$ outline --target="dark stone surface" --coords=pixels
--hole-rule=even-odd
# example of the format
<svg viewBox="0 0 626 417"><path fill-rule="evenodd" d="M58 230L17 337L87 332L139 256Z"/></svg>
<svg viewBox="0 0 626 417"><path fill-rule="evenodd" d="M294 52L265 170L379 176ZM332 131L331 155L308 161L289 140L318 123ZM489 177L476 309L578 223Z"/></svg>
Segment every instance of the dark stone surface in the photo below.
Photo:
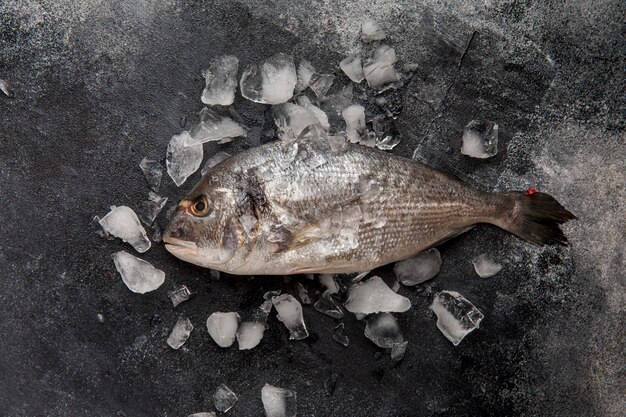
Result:
<svg viewBox="0 0 626 417"><path fill-rule="evenodd" d="M300 416L617 415L622 412L623 272L624 155L621 8L619 2L580 2L576 5L519 3L427 2L422 5L371 1L306 2L275 1L215 2L91 2L78 5L68 0L0 4L0 77L12 83L16 98L0 97L0 333L0 416L181 416L212 408L211 394L223 382L240 396L231 416L262 416L260 389L266 382L296 390ZM420 287L400 289L414 307L398 319L410 343L404 360L397 365L363 336L364 323L346 317L347 349L331 339L335 321L306 306L305 317L312 335L307 341L293 342L273 314L261 345L253 351L217 348L206 332L203 321L214 311L252 312L268 289L295 293L294 282L303 282L315 296L321 285L301 277L229 277L213 280L207 271L174 259L158 244L142 257L167 273L166 283L147 295L132 294L120 280L109 255L128 246L99 238L90 225L93 215L104 215L112 204L137 208L149 191L137 164L146 155L162 159L170 137L196 120L203 83L201 72L212 56L227 52L239 56L242 66L284 51L308 59L318 68L332 73L341 58L356 47L360 18L367 13L380 19L402 61L420 65L417 74L398 97L403 108L397 123L404 141L393 151L441 167L484 189L522 189L534 185L558 198L581 219L567 227L571 248L536 248L494 228L482 226L440 247L444 264L438 278ZM455 348L441 335L428 308L433 290L459 290L486 315L481 327ZM500 154L489 161L470 160L459 153L462 127L474 117L500 122ZM252 131L248 138L220 147L231 153L266 141L267 109L238 97L235 107ZM196 328L182 350L172 351L164 341L181 313L189 317ZM468 259L486 252L506 265L493 279L477 279ZM161 190L174 204L199 178L198 172L178 190L166 175ZM184 283L197 295L174 309L165 293ZM381 268L380 275L391 279L390 268ZM219 148L211 144L204 153L210 155Z"/></svg>

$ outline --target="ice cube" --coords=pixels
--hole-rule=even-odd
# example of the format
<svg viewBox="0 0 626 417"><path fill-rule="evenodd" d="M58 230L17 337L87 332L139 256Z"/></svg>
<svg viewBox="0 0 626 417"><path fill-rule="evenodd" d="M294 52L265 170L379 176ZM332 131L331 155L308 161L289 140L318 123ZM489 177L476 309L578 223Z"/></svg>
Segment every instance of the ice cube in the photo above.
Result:
<svg viewBox="0 0 626 417"><path fill-rule="evenodd" d="M340 323L339 325L334 328L333 337L334 340L339 343L346 347L349 345L349 338L343 333L344 331L344 323Z"/></svg>
<svg viewBox="0 0 626 417"><path fill-rule="evenodd" d="M359 54L351 54L340 62L340 67L345 74L354 82L359 83L364 80L364 75L362 65L361 58Z"/></svg>
<svg viewBox="0 0 626 417"><path fill-rule="evenodd" d="M193 146L186 146L187 141L193 141L189 132L185 131L172 137L168 145L166 159L167 172L177 186L181 186L186 180L190 176L199 168L203 158L203 148L201 143Z"/></svg>
<svg viewBox="0 0 626 417"><path fill-rule="evenodd" d="M339 287L335 279L335 276L331 274L321 274L320 276L319 274L319 279L320 283L324 286L329 294L334 294L338 293L340 288Z"/></svg>
<svg viewBox="0 0 626 417"><path fill-rule="evenodd" d="M436 295L430 308L434 311L437 316L437 326L447 339L457 346L465 336L478 327L484 316L473 304L460 294L454 291L441 291Z"/></svg>
<svg viewBox="0 0 626 417"><path fill-rule="evenodd" d="M167 344L174 349L179 349L188 339L193 328L191 321L187 318L179 318L172 330L167 340Z"/></svg>
<svg viewBox="0 0 626 417"><path fill-rule="evenodd" d="M265 384L261 391L261 395L266 417L296 417L297 412L296 397L296 392L294 391L274 386L269 384Z"/></svg>
<svg viewBox="0 0 626 417"><path fill-rule="evenodd" d="M400 362L403 358L405 355L408 344L408 340L403 342L397 343L392 346L391 351L391 360L395 362Z"/></svg>
<svg viewBox="0 0 626 417"><path fill-rule="evenodd" d="M485 254L481 254L473 259L472 263L477 274L482 278L488 278L494 276L500 272L502 268L502 265L492 260L489 256Z"/></svg>
<svg viewBox="0 0 626 417"><path fill-rule="evenodd" d="M303 284L298 282L297 284L296 282L296 286L298 297L302 304L309 305L312 303L311 299L306 288L305 288Z"/></svg>
<svg viewBox="0 0 626 417"><path fill-rule="evenodd" d="M221 115L212 109L204 108L200 112L200 122L192 128L189 135L185 137L183 144L186 146L192 146L208 142L228 143L237 137L246 136L246 130L243 126L226 116Z"/></svg>
<svg viewBox="0 0 626 417"><path fill-rule="evenodd" d="M375 276L363 282L360 282L349 289L347 302L345 304L345 308L352 313L370 314L380 312L403 312L408 310L412 306L409 299L394 292L390 289L380 277Z"/></svg>
<svg viewBox="0 0 626 417"><path fill-rule="evenodd" d="M361 37L364 42L369 42L381 40L385 39L386 35L378 23L371 18L367 17L363 20L361 33Z"/></svg>
<svg viewBox="0 0 626 417"><path fill-rule="evenodd" d="M461 153L471 157L485 159L497 155L498 135L499 126L495 122L483 120L471 120L465 127L463 131Z"/></svg>
<svg viewBox="0 0 626 417"><path fill-rule="evenodd" d="M292 55L278 53L263 63L262 67L255 65L251 65L247 66L243 73L240 83L241 92L244 97L254 102L266 104L277 104L284 103L291 99L297 82L297 75Z"/></svg>
<svg viewBox="0 0 626 417"><path fill-rule="evenodd" d="M149 159L145 156L140 163L140 168L142 171L148 185L154 192L158 192L161 183L162 177L162 168L161 164L157 161Z"/></svg>
<svg viewBox="0 0 626 417"><path fill-rule="evenodd" d="M218 152L207 160L201 171L201 175L204 176L208 170L215 166L221 162L227 159L231 156L230 154L226 152L221 151L219 152Z"/></svg>
<svg viewBox="0 0 626 417"><path fill-rule="evenodd" d="M134 211L126 206L112 206L110 212L98 222L106 232L116 237L120 238L125 242L129 243L137 252L142 253L146 252L151 247L151 243L148 238L145 230Z"/></svg>
<svg viewBox="0 0 626 417"><path fill-rule="evenodd" d="M439 273L442 262L439 251L435 248L431 248L413 257L396 263L394 267L394 272L399 282L406 286L413 286L434 278Z"/></svg>
<svg viewBox="0 0 626 417"><path fill-rule="evenodd" d="M284 294L273 298L272 297L272 302L277 311L277 318L282 322L289 331L291 340L298 340L305 339L309 334L304 321L303 317L301 304L292 296L288 294Z"/></svg>
<svg viewBox="0 0 626 417"><path fill-rule="evenodd" d="M196 413L188 415L188 417L217 417L215 412L198 412L200 413Z"/></svg>
<svg viewBox="0 0 626 417"><path fill-rule="evenodd" d="M371 87L378 87L401 80L400 76L393 66L396 61L396 54L394 49L386 45L382 45L375 50L373 56L363 68L365 78Z"/></svg>
<svg viewBox="0 0 626 417"><path fill-rule="evenodd" d="M302 59L298 65L297 78L297 83L295 89L296 93L300 93L309 87L310 80L315 72L315 69L311 63L306 59Z"/></svg>
<svg viewBox="0 0 626 417"><path fill-rule="evenodd" d="M314 73L310 79L309 87L315 94L319 98L324 97L330 88L335 78L335 76L327 74L320 74Z"/></svg>
<svg viewBox="0 0 626 417"><path fill-rule="evenodd" d="M319 121L315 114L305 107L291 103L284 103L279 105L273 106L272 111L273 117L277 127L278 127L278 135L281 140L289 142L296 140L305 128L311 125L318 124Z"/></svg>
<svg viewBox="0 0 626 417"><path fill-rule="evenodd" d="M228 387L222 383L218 387L213 395L213 402L216 409L220 412L227 412L234 406L238 399L237 395Z"/></svg>
<svg viewBox="0 0 626 417"><path fill-rule="evenodd" d="M149 226L152 225L155 219L161 211L165 205L169 198L160 196L155 193L150 191L148 195L148 200L142 201L141 205L141 209L138 216L143 223Z"/></svg>
<svg viewBox="0 0 626 417"><path fill-rule="evenodd" d="M215 312L209 316L206 323L208 332L213 339L219 346L224 348L229 347L234 343L236 336L236 332L239 324L240 318L239 314L235 312Z"/></svg>
<svg viewBox="0 0 626 417"><path fill-rule="evenodd" d="M240 350L248 350L257 346L261 341L267 326L267 318L271 310L272 306L271 300L267 300L255 311L249 319L240 324L237 330L236 336Z"/></svg>
<svg viewBox="0 0 626 417"><path fill-rule="evenodd" d="M296 98L297 104L305 108L315 115L320 125L325 129L329 129L330 127L328 117L325 112L318 107L312 104L309 98L305 95L301 95Z"/></svg>
<svg viewBox="0 0 626 417"><path fill-rule="evenodd" d="M399 326L394 316L389 313L382 312L380 313L370 315L365 318L366 325L365 330L365 336L381 348L393 348L393 346L404 341L404 339Z"/></svg>
<svg viewBox="0 0 626 417"><path fill-rule="evenodd" d="M346 134L349 141L353 143L358 143L361 139L361 135L365 133L366 129L365 120L365 109L362 105L351 105L343 110L342 115L346 124Z"/></svg>
<svg viewBox="0 0 626 417"><path fill-rule="evenodd" d="M182 285L182 286L173 290L168 292L168 296L172 302L173 306L176 307L183 302L188 300L192 294L186 285Z"/></svg>
<svg viewBox="0 0 626 417"><path fill-rule="evenodd" d="M237 76L239 61L235 56L227 55L223 55L212 60L205 74L206 84L201 97L201 101L205 104L210 105L218 105L229 106L234 102L236 86L237 86Z"/></svg>
<svg viewBox="0 0 626 417"><path fill-rule="evenodd" d="M344 313L343 312L329 292L330 291L325 291L320 298L314 305L314 308L318 311L333 318L340 319L344 317Z"/></svg>
<svg viewBox="0 0 626 417"><path fill-rule="evenodd" d="M112 256L117 270L120 274L124 283L132 291L141 294L155 290L163 284L165 277L165 273L158 269L154 268L151 264L132 255L124 251L119 251Z"/></svg>
<svg viewBox="0 0 626 417"><path fill-rule="evenodd" d="M14 97L14 94L13 90L8 82L9 81L3 80L5 79L0 79L0 91L2 91L8 98Z"/></svg>

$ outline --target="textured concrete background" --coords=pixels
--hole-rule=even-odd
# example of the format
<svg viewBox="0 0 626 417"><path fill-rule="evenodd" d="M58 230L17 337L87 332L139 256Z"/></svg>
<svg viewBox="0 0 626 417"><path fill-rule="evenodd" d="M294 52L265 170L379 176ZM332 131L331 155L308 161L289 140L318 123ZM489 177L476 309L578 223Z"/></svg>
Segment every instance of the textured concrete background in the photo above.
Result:
<svg viewBox="0 0 626 417"><path fill-rule="evenodd" d="M17 94L13 100L0 96L0 270L0 416L180 416L212 408L210 395L223 381L240 396L231 416L262 416L260 389L267 382L297 390L300 416L392 416L469 415L614 416L623 413L624 267L624 163L622 2L614 1L531 2L511 1L322 1L254 0L233 2L6 0L0 4L0 78L10 80ZM444 261L440 275L425 287L400 289L415 306L398 318L410 344L405 359L397 367L363 336L363 323L345 319L350 345L347 349L332 340L333 320L307 308L304 315L313 337L293 343L274 316L261 346L249 352L217 348L206 333L203 322L213 310L251 312L267 289L293 292L293 283L277 277L210 279L208 271L179 262L158 245L144 257L168 274L165 285L146 296L129 292L115 271L110 255L124 246L120 242L102 240L90 228L91 217L104 214L111 204L137 207L148 191L137 163L146 155L162 158L170 136L196 120L203 83L201 72L212 56L227 52L237 55L244 65L284 51L309 59L318 69L332 72L343 55L358 49L359 24L365 14L380 20L401 60L419 64L418 73L398 100L403 107L398 123L404 141L393 151L445 169L486 190L523 189L532 185L552 194L580 218L565 227L572 244L569 248L536 248L492 227L480 227L440 247ZM433 289L457 290L474 302L486 316L480 328L455 348L439 333L428 307ZM468 120L479 117L497 120L501 126L501 153L491 161L472 161L459 155L461 129ZM250 137L221 147L231 152L266 141L267 109L239 98L234 105L253 129ZM189 315L196 329L183 349L174 352L164 342L179 314ZM506 264L494 279L477 279L468 260L485 251ZM184 283L198 294L174 310L165 292ZM197 173L179 190L165 177L162 192L174 202L193 186ZM329 396L323 385L333 372L338 375L336 390ZM315 293L319 284L295 277ZM215 144L204 149L209 156L218 148Z"/></svg>

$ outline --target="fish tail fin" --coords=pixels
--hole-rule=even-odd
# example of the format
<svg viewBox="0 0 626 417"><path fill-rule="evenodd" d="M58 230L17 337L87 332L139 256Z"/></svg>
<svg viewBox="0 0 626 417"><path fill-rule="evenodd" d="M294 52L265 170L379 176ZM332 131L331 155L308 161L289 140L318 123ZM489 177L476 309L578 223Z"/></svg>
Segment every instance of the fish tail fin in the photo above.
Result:
<svg viewBox="0 0 626 417"><path fill-rule="evenodd" d="M532 188L525 192L510 192L498 195L505 200L499 215L492 223L530 242L540 245L567 245L567 239L560 227L564 222L578 218L561 205L558 201L548 194L537 192Z"/></svg>

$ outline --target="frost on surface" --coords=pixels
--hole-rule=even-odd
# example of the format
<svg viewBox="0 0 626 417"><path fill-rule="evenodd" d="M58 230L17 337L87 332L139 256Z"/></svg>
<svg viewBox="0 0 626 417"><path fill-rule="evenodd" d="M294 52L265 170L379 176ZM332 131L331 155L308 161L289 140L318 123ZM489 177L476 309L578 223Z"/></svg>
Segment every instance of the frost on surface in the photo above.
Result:
<svg viewBox="0 0 626 417"><path fill-rule="evenodd" d="M385 39L386 37L385 33L377 22L371 18L367 17L362 21L361 35L361 39L365 42L369 42L381 40Z"/></svg>
<svg viewBox="0 0 626 417"><path fill-rule="evenodd" d="M98 222L106 232L121 239L125 242L129 243L137 252L142 253L146 252L151 247L151 243L147 236L146 232L139 219L133 210L126 206L112 206L110 212Z"/></svg>
<svg viewBox="0 0 626 417"><path fill-rule="evenodd" d="M218 411L223 413L228 411L234 406L238 399L237 395L232 391L229 387L222 383L217 388L213 395L213 402L215 407Z"/></svg>
<svg viewBox="0 0 626 417"><path fill-rule="evenodd" d="M167 202L169 198L160 196L154 192L150 191L148 195L148 200L144 200L141 204L141 209L138 216L143 223L149 226L152 224Z"/></svg>
<svg viewBox="0 0 626 417"><path fill-rule="evenodd" d="M179 318L172 330L167 340L167 344L174 349L179 349L188 339L193 328L191 321L187 318Z"/></svg>
<svg viewBox="0 0 626 417"><path fill-rule="evenodd" d="M309 87L310 80L315 72L315 69L311 63L306 59L302 59L298 65L297 76L297 83L295 89L296 93L300 93Z"/></svg>
<svg viewBox="0 0 626 417"><path fill-rule="evenodd" d="M393 348L393 346L404 341L404 339L399 326L395 318L392 314L383 312L371 315L365 318L366 325L365 330L365 336L378 346L382 348Z"/></svg>
<svg viewBox="0 0 626 417"><path fill-rule="evenodd" d="M296 417L297 410L296 397L296 392L294 391L274 386L269 384L265 384L261 391L261 395L266 417Z"/></svg>
<svg viewBox="0 0 626 417"><path fill-rule="evenodd" d="M226 106L231 105L234 101L237 82L237 76L239 61L235 56L225 55L213 59L205 74L206 84L201 97L201 101L205 104L210 105L221 105Z"/></svg>
<svg viewBox="0 0 626 417"><path fill-rule="evenodd" d="M236 332L239 324L240 318L239 314L235 312L215 312L209 316L206 323L208 332L213 339L219 346L224 348L229 347L234 343L236 336Z"/></svg>
<svg viewBox="0 0 626 417"><path fill-rule="evenodd" d="M309 87L314 93L318 98L324 97L330 88L335 78L335 75L325 74L320 74L316 73L311 76L309 83Z"/></svg>
<svg viewBox="0 0 626 417"><path fill-rule="evenodd" d="M411 286L419 284L435 277L439 273L442 262L439 251L435 248L431 248L413 257L396 263L394 267L394 273L400 283L407 286Z"/></svg>
<svg viewBox="0 0 626 417"><path fill-rule="evenodd" d="M347 57L341 61L339 65L341 69L353 82L359 83L364 80L364 75L362 65L361 58L359 54L352 54Z"/></svg>
<svg viewBox="0 0 626 417"><path fill-rule="evenodd" d="M281 140L289 142L296 140L305 128L311 125L320 123L318 119L314 113L305 107L291 103L283 103L272 108L272 112L274 120L278 129L278 136Z"/></svg>
<svg viewBox="0 0 626 417"><path fill-rule="evenodd" d="M272 297L272 302L277 311L277 317L285 326L289 331L291 340L300 340L306 338L309 334L304 321L301 304L292 296L288 294L284 294L273 298Z"/></svg>
<svg viewBox="0 0 626 417"><path fill-rule="evenodd" d="M291 55L279 53L264 62L262 66L256 65L250 65L246 67L241 78L240 85L240 89L243 96L248 99L255 102L265 104L279 104L284 103L291 99L297 82L296 68Z"/></svg>
<svg viewBox="0 0 626 417"><path fill-rule="evenodd" d="M140 168L142 171L148 185L154 192L158 192L161 183L162 177L162 168L161 164L157 161L149 159L145 156L140 163Z"/></svg>
<svg viewBox="0 0 626 417"><path fill-rule="evenodd" d="M184 146L192 146L208 142L213 142L226 143L232 141L235 137L246 136L246 130L243 126L226 116L221 115L214 110L205 107L200 112L200 122L192 128L189 134L185 136L183 142Z"/></svg>
<svg viewBox="0 0 626 417"><path fill-rule="evenodd" d="M120 274L123 281L130 290L136 293L141 293L141 294L155 290L161 286L165 279L165 273L158 269L154 268L151 264L132 255L124 251L119 251L112 256L117 270Z"/></svg>
<svg viewBox="0 0 626 417"><path fill-rule="evenodd" d="M482 278L488 278L494 276L500 272L502 268L502 265L492 260L489 256L485 254L481 254L472 260L472 263L477 274Z"/></svg>
<svg viewBox="0 0 626 417"><path fill-rule="evenodd" d="M208 170L212 168L221 162L227 159L231 156L229 153L221 151L220 151L216 153L216 154L209 158L201 170L201 175L204 176Z"/></svg>
<svg viewBox="0 0 626 417"><path fill-rule="evenodd" d="M394 292L388 287L380 277L375 276L365 281L357 284L350 288L347 301L344 306L349 311L353 313L368 314L383 312L402 312L406 311L410 308L411 304L409 299Z"/></svg>
<svg viewBox="0 0 626 417"><path fill-rule="evenodd" d="M483 120L471 120L465 127L463 131L461 153L471 157L483 159L495 156L497 152L499 126L495 122Z"/></svg>
<svg viewBox="0 0 626 417"><path fill-rule="evenodd" d="M365 78L371 87L380 87L386 84L392 83L400 80L400 76L393 66L397 60L395 50L387 45L382 45L375 50L372 57L363 68Z"/></svg>
<svg viewBox="0 0 626 417"><path fill-rule="evenodd" d="M184 285L180 287L168 292L168 296L172 302L173 306L176 307L183 302L188 300L192 294L190 290Z"/></svg>
<svg viewBox="0 0 626 417"><path fill-rule="evenodd" d="M437 316L437 326L447 339L449 339L456 347L464 337L478 327L484 316L473 304L460 294L454 291L441 291L436 295L430 308L434 311Z"/></svg>
<svg viewBox="0 0 626 417"><path fill-rule="evenodd" d="M344 314L340 307L329 292L330 291L325 291L320 298L314 305L314 308L319 312L334 318L339 319L343 318Z"/></svg>
<svg viewBox="0 0 626 417"><path fill-rule="evenodd" d="M172 137L168 145L166 156L166 160L167 172L177 186L181 186L186 180L190 176L199 168L203 158L203 148L201 144L190 146L186 146L187 141L193 141L189 132L185 131Z"/></svg>

